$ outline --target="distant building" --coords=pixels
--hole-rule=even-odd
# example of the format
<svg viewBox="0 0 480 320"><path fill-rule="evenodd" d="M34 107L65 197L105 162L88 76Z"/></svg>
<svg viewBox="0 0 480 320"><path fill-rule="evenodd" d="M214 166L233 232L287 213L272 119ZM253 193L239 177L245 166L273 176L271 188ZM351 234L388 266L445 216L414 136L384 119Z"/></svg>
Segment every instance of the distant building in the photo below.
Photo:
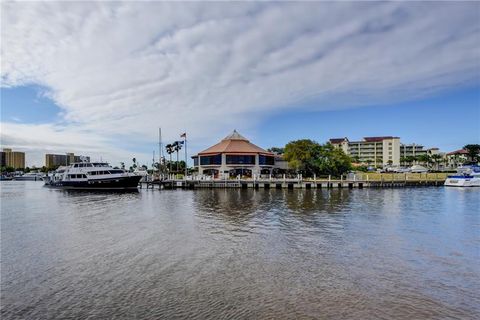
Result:
<svg viewBox="0 0 480 320"><path fill-rule="evenodd" d="M428 150L423 148L425 146L413 143L411 144L400 144L400 151L401 157L416 157L420 155L428 154Z"/></svg>
<svg viewBox="0 0 480 320"><path fill-rule="evenodd" d="M401 163L401 158L412 157L428 154L428 155L439 154L439 149L437 148L424 149L425 146L413 143L411 144L402 144L399 137L387 136L383 136L381 137L366 137L359 141L351 141L347 138L340 138L330 139L329 142L336 147L341 149L348 155L355 159L356 161L375 166L399 166Z"/></svg>
<svg viewBox="0 0 480 320"><path fill-rule="evenodd" d="M468 152L468 151L464 149L460 149L447 153L446 156L447 167L451 168L455 168L462 164L467 162L469 161Z"/></svg>
<svg viewBox="0 0 480 320"><path fill-rule="evenodd" d="M48 168L53 168L51 167L70 165L71 163L78 162L82 162L82 159L84 159L83 161L89 162L90 161L90 157L79 156L75 156L74 153L68 153L64 154L46 154L45 157L45 166Z"/></svg>
<svg viewBox="0 0 480 320"><path fill-rule="evenodd" d="M233 132L218 143L192 157L194 161L194 165L198 170L199 174L204 175L211 175L217 178L222 177L250 176L262 174L271 174L275 166L275 159L274 154L263 149L253 144L235 130Z"/></svg>
<svg viewBox="0 0 480 320"><path fill-rule="evenodd" d="M381 137L365 137L360 141L349 141L348 138L340 138L330 139L329 142L336 147L340 148L348 155L356 159L360 162L364 162L374 166L382 166L391 165L396 166L400 165L400 138L391 136L383 136Z"/></svg>
<svg viewBox="0 0 480 320"><path fill-rule="evenodd" d="M12 149L5 148L1 151L0 158L1 166L4 167L12 167L16 169L24 169L25 167L25 153L23 152L16 151L12 151Z"/></svg>

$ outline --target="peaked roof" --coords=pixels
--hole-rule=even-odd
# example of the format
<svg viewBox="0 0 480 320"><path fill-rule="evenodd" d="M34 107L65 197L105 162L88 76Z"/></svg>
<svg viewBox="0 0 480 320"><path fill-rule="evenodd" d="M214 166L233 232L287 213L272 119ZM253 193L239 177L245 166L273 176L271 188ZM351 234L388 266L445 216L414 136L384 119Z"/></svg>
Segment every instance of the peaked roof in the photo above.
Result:
<svg viewBox="0 0 480 320"><path fill-rule="evenodd" d="M228 135L218 143L214 145L209 148L198 153L199 155L210 154L226 153L249 154L256 154L256 153L269 155L273 155L273 153L267 151L249 142L249 140L244 137L235 130L230 134Z"/></svg>
<svg viewBox="0 0 480 320"><path fill-rule="evenodd" d="M248 139L247 139L238 133L235 128L235 130L234 131L223 139L222 140L222 141L227 140L244 140L248 142Z"/></svg>

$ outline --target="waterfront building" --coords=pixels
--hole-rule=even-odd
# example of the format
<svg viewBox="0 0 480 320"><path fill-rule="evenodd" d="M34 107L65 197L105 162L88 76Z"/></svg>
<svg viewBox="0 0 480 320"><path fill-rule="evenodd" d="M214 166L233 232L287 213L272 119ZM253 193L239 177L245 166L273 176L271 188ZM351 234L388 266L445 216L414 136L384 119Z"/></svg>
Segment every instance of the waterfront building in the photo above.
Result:
<svg viewBox="0 0 480 320"><path fill-rule="evenodd" d="M401 142L400 147L400 151L401 157L416 157L421 155L428 154L428 150L424 149L424 145L414 144L416 143L408 144L402 144Z"/></svg>
<svg viewBox="0 0 480 320"><path fill-rule="evenodd" d="M0 155L1 166L4 167L12 167L16 169L24 169L25 167L25 153L23 152L16 151L12 151L12 149L6 148L4 148Z"/></svg>
<svg viewBox="0 0 480 320"><path fill-rule="evenodd" d="M460 165L469 161L468 152L468 151L464 149L460 149L448 153L445 155L446 159L447 167L452 169L456 168Z"/></svg>
<svg viewBox="0 0 480 320"><path fill-rule="evenodd" d="M275 155L257 146L234 130L233 132L218 143L200 152L196 155L192 157L194 161L194 166L197 168L200 175L209 175L218 178L236 177L237 175L250 177L254 175L267 174L271 174L275 166Z"/></svg>
<svg viewBox="0 0 480 320"><path fill-rule="evenodd" d="M349 141L347 137L343 138L330 139L329 142L336 147L341 149L348 155L349 155L359 162L363 162L375 166L384 166L391 165L396 166L400 165L400 137L384 136L382 137L365 137L360 141Z"/></svg>
<svg viewBox="0 0 480 320"><path fill-rule="evenodd" d="M440 153L438 148L433 148L425 149L424 146L416 143L406 144L401 143L399 137L387 136L381 137L366 137L359 141L349 141L348 137L331 139L328 141L337 148L341 148L345 153L353 158L357 162L367 163L368 165L379 166L399 166L401 163L401 158L412 157L417 157L425 154L430 155L438 154Z"/></svg>
<svg viewBox="0 0 480 320"><path fill-rule="evenodd" d="M75 162L84 162L82 161L88 162L90 161L90 157L86 156L75 156L74 153L68 153L64 154L46 154L45 157L45 167L50 168L58 166L65 166Z"/></svg>

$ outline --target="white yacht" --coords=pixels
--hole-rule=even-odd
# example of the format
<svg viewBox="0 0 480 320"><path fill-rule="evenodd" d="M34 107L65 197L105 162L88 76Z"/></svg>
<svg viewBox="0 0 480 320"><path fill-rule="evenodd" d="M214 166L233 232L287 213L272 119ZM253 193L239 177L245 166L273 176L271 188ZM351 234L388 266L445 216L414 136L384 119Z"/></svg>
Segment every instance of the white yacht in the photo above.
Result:
<svg viewBox="0 0 480 320"><path fill-rule="evenodd" d="M133 173L129 173L122 169L114 169L107 163L93 162L95 163L84 162L79 163L74 163L69 166L63 167L59 167L52 176L46 177L45 185L51 187L55 187L67 189L110 190L114 190L137 189L140 180L143 176Z"/></svg>
<svg viewBox="0 0 480 320"><path fill-rule="evenodd" d="M468 187L480 187L480 167L476 165L469 166L462 166L457 169L457 175L448 176L444 184L445 186Z"/></svg>

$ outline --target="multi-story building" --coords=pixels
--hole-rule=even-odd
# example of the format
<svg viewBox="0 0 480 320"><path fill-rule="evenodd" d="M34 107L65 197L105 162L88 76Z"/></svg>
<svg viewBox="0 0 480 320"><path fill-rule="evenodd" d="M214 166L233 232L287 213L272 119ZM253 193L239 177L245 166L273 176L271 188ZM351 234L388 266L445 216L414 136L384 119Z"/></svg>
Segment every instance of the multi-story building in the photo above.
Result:
<svg viewBox="0 0 480 320"><path fill-rule="evenodd" d="M12 149L4 148L0 155L1 166L4 167L12 167L16 169L24 169L25 167L25 153L23 152L16 151L12 151Z"/></svg>
<svg viewBox="0 0 480 320"><path fill-rule="evenodd" d="M469 161L470 159L468 156L468 151L464 149L458 149L460 150L453 151L446 154L446 161L447 167L453 169Z"/></svg>
<svg viewBox="0 0 480 320"><path fill-rule="evenodd" d="M396 166L400 165L400 137L385 136L383 137L365 137L360 141L349 141L348 138L330 139L330 143L336 147L340 148L348 155L360 162L364 162L374 166L382 166L391 165Z"/></svg>
<svg viewBox="0 0 480 320"><path fill-rule="evenodd" d="M45 157L45 166L48 168L53 168L51 167L70 165L71 163L84 161L88 162L90 161L90 157L79 156L75 156L74 153L68 153L64 154L46 154Z"/></svg>
<svg viewBox="0 0 480 320"><path fill-rule="evenodd" d="M400 157L406 158L407 157L415 157L429 153L428 152L428 150L423 148L425 146L413 143L411 144L400 144Z"/></svg>

